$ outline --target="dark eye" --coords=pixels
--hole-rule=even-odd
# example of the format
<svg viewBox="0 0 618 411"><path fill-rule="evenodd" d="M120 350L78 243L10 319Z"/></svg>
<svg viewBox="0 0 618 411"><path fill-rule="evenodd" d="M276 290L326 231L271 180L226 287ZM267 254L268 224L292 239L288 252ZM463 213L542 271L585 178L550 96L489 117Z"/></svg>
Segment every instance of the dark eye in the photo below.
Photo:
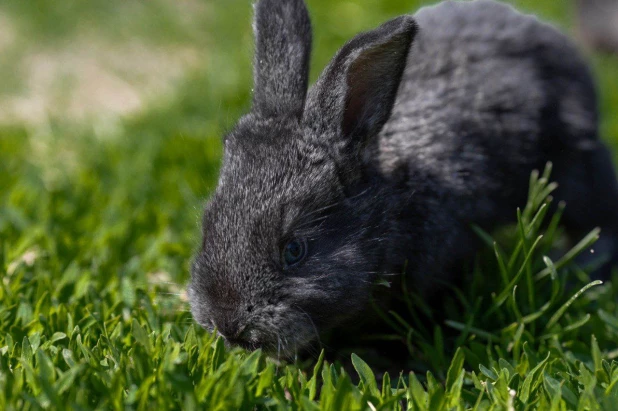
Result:
<svg viewBox="0 0 618 411"><path fill-rule="evenodd" d="M282 258L284 266L291 266L296 264L303 260L306 255L307 249L306 241L303 239L293 239L284 246L282 254Z"/></svg>

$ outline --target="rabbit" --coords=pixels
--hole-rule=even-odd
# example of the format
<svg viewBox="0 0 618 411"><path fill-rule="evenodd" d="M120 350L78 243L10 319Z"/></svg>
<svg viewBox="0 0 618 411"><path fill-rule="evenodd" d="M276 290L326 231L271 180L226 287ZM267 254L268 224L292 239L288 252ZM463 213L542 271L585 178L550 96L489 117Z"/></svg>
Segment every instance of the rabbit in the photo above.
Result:
<svg viewBox="0 0 618 411"><path fill-rule="evenodd" d="M471 224L490 230L513 220L515 208L526 203L530 172L552 161L559 188L555 197L568 203L563 218L567 230L575 236L600 225L605 247L614 258L618 253L618 186L609 152L598 136L597 98L590 70L567 38L557 30L504 4L490 0L448 1L390 20L374 30L359 34L341 47L310 89L307 82L313 29L303 0L258 0L254 7L255 56L252 107L224 138L224 151L218 184L204 211L202 244L193 262L188 293L194 320L209 331L216 330L229 344L290 356L308 346L327 330L361 320L377 282L392 275L404 275L417 293L428 293L439 281L449 281L459 264L478 250L480 244Z"/></svg>

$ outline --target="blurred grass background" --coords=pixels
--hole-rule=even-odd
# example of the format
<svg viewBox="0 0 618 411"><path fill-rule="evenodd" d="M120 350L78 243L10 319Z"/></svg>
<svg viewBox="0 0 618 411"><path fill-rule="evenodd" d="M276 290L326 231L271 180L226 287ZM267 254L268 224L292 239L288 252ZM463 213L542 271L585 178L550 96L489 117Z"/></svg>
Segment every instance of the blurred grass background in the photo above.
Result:
<svg viewBox="0 0 618 411"><path fill-rule="evenodd" d="M249 106L252 56L251 5L250 0L151 0L145 1L65 0L61 2L5 0L0 5L0 321L0 409L4 393L16 410L24 403L48 404L55 394L40 395L40 380L18 381L28 365L22 353L44 341L44 350L62 376L53 385L63 385L67 404L97 404L106 409L113 403L137 404L139 394L145 404L172 404L211 393L203 389L228 368L221 368L218 374L200 362L211 357L209 349L196 353L197 341L184 295L190 259L199 242L201 209L218 176L222 135ZM344 41L395 16L414 11L426 2L415 0L308 0L314 29L313 80ZM566 321L579 327L593 300L602 308L603 322L596 313L588 328L565 340L577 355L588 351L591 328L610 359L615 359L616 312L615 287L590 295ZM618 152L618 57L585 51L593 64L601 97L603 138ZM513 4L555 23L577 38L574 3L569 0L520 0ZM435 344L418 351L427 354L417 369L433 368L443 375L449 363L439 332ZM238 387L253 390L242 381L217 384L235 399ZM46 378L44 357L38 355L36 372L42 382ZM79 363L75 369L60 350L72 349ZM147 332L158 347L155 353L148 351ZM599 346L592 344L594 361L600 363ZM198 337L209 347L212 343L201 330ZM503 320L488 325L490 330L503 328ZM163 356L163 348L179 352ZM8 363L14 372L2 374ZM486 348L472 341L466 346ZM501 341L510 341L506 332ZM235 354L226 358L232 364Z"/></svg>
<svg viewBox="0 0 618 411"><path fill-rule="evenodd" d="M147 284L157 272L180 288L187 278L190 258L199 237L199 218L203 202L216 183L222 135L247 108L250 100L252 47L251 4L248 0L118 1L99 0L51 2L43 0L5 1L0 4L0 236L8 245L9 262L32 250L37 257L52 256L59 271L74 263L80 267L96 267L102 285L115 286L125 275ZM427 2L414 0L308 0L314 29L313 80L339 47L359 31L370 29L394 16L414 11ZM593 64L601 96L603 138L618 150L618 57L587 52ZM519 8L553 22L577 38L574 4L566 0L522 0L512 2Z"/></svg>

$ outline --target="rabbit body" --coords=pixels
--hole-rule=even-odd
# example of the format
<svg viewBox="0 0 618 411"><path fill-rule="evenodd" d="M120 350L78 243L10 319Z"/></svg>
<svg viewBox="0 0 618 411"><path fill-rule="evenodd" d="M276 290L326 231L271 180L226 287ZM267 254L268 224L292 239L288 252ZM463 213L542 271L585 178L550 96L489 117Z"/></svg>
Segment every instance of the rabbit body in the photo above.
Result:
<svg viewBox="0 0 618 411"><path fill-rule="evenodd" d="M555 163L554 177L559 183L558 200L567 200L566 225L577 235L598 225L614 229L618 207L614 171L603 143L598 138L597 97L589 69L569 40L557 30L533 17L516 12L512 7L492 1L480 0L471 2L448 1L422 9L414 16L421 29L413 42L392 112L377 141L365 154L366 161L372 164L383 184L405 187L402 194L388 199L391 204L396 197L401 218L393 221L393 229L387 237L394 240L395 246L388 246L390 262L411 254L408 240L410 228L422 223L427 237L420 241L416 267L419 281L425 276L431 281L436 275L449 274L449 265L460 263L460 257L470 255L478 243L468 227L472 223L490 229L503 222L512 221L515 208L525 205L530 171L542 168L548 160ZM424 221L418 222L418 215L425 215Z"/></svg>
<svg viewBox="0 0 618 411"><path fill-rule="evenodd" d="M189 294L194 318L207 329L216 329L231 343L289 355L318 338L321 332L358 317L368 303L375 281L402 273L421 294L446 278L479 247L471 223L490 229L513 219L515 207L525 205L530 172L552 160L560 188L555 195L566 202L565 225L575 236L598 225L604 227L605 248L616 256L618 189L609 154L598 138L595 88L589 70L567 38L548 25L495 1L447 2L421 9L416 15L397 18L372 31L357 36L341 48L313 87L306 90L311 33L309 17L302 0L261 0L256 4L253 108L226 137L219 184L204 213L204 240L193 266Z"/></svg>

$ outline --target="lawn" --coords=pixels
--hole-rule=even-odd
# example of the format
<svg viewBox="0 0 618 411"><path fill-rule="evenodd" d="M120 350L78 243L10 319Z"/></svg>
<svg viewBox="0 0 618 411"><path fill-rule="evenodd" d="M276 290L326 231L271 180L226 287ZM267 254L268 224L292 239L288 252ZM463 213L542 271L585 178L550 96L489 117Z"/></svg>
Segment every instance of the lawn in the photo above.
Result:
<svg viewBox="0 0 618 411"><path fill-rule="evenodd" d="M494 233L478 233L487 242L464 289L452 290L439 306L430 306L419 296L405 293L410 313L381 313L392 332L378 337L402 346L406 354L396 372L389 374L361 350L339 360L315 355L288 365L255 353L229 348L192 322L184 290L191 258L200 240L200 211L217 181L222 135L249 106L252 46L249 2L236 0L123 2L102 0L33 1L0 3L0 324L0 409L276 409L575 409L618 409L618 279L602 284L591 281L585 271L570 262L577 252L590 252L597 233L593 232L562 257L553 250L565 247L557 214L547 212L552 187L549 169L531 177L530 201L522 211L512 210L520 223ZM309 0L315 34L312 79L346 39L393 16L418 9L420 0ZM590 55L600 85L603 138L618 151L618 57ZM572 2L560 0L523 0L514 3L575 33Z"/></svg>

